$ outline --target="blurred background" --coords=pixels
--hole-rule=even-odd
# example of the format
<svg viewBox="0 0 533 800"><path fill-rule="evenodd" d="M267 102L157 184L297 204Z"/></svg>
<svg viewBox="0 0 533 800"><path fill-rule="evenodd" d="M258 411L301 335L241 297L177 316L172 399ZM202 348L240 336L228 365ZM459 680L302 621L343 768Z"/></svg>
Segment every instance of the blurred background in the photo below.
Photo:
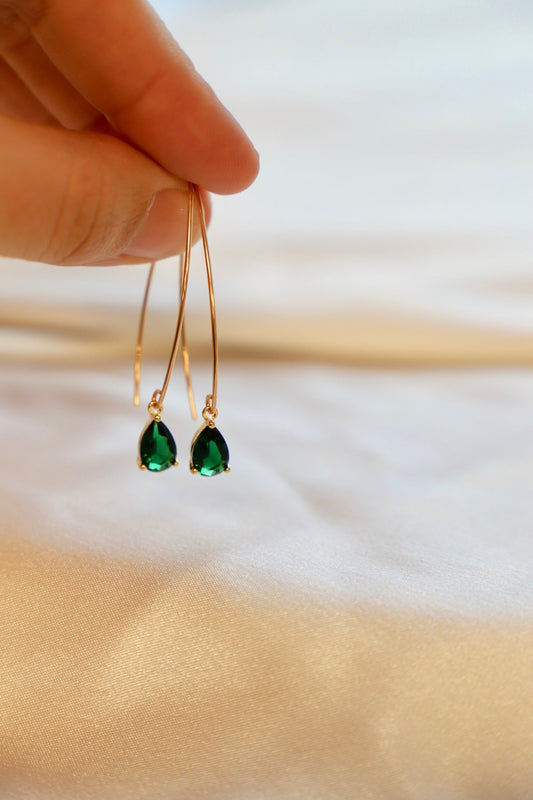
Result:
<svg viewBox="0 0 533 800"><path fill-rule="evenodd" d="M533 11L529 3L443 0L396 3L391 0L291 0L263 2L155 0L154 5L196 66L243 125L261 154L262 170L254 186L239 196L215 198L210 234L224 353L315 358L354 363L531 363L533 338L532 207L533 165ZM50 320L43 303L64 304L64 317L54 311L57 326L69 327L65 343L80 358L112 356L130 351L146 269L61 269L41 266L14 268L4 289L6 315L20 297L26 305L35 289L38 307L28 307L28 321ZM176 279L173 263L161 268L151 301L157 310L146 345L149 356L166 355L175 309L168 300ZM200 268L189 298L192 333L201 354L208 349L205 288ZM87 335L94 309L83 319L79 352L72 336L81 319L72 306L98 306L100 331L108 330L87 349ZM26 333L10 331L10 348L18 359L29 350ZM50 342L50 355L63 348L56 335Z"/></svg>

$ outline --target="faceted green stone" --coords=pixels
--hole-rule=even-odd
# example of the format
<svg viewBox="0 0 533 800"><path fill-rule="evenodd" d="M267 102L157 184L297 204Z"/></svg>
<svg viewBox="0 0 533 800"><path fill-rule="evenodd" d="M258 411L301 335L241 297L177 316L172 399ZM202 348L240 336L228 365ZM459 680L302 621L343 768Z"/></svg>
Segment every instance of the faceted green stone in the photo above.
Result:
<svg viewBox="0 0 533 800"><path fill-rule="evenodd" d="M160 421L153 420L146 428L141 436L139 453L140 457L140 464L149 470L157 472L162 471L172 466L176 463L176 456L177 452L175 443L172 435L168 428Z"/></svg>
<svg viewBox="0 0 533 800"><path fill-rule="evenodd" d="M212 476L228 470L229 456L229 451L226 443L222 435L217 428L207 425L198 432L191 445L191 453L190 466L191 470L196 470L200 475L207 476Z"/></svg>

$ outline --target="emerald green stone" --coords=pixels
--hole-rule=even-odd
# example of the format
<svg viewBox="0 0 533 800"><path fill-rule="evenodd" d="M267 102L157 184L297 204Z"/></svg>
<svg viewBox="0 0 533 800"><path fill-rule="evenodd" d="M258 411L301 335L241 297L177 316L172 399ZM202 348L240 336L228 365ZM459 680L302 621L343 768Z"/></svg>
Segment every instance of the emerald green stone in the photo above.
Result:
<svg viewBox="0 0 533 800"><path fill-rule="evenodd" d="M207 425L198 432L191 445L191 453L190 466L191 470L196 471L201 475L206 476L212 476L228 470L229 458L229 451L226 443L218 428Z"/></svg>
<svg viewBox="0 0 533 800"><path fill-rule="evenodd" d="M167 469L177 463L176 460L177 449L172 435L168 428L160 421L153 420L146 428L141 436L139 453L140 457L140 466L152 471L157 472Z"/></svg>

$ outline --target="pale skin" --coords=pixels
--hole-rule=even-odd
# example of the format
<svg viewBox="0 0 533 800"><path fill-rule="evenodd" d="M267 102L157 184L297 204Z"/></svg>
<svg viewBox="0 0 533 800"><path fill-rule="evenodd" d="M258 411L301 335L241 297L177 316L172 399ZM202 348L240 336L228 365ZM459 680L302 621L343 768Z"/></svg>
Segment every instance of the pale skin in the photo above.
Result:
<svg viewBox="0 0 533 800"><path fill-rule="evenodd" d="M251 184L258 171L258 155L241 127L223 106L145 0L0 0L0 255L62 265L77 264L95 265L145 262L181 252L185 247L187 180L199 184L209 213L208 191L225 194L241 191Z"/></svg>

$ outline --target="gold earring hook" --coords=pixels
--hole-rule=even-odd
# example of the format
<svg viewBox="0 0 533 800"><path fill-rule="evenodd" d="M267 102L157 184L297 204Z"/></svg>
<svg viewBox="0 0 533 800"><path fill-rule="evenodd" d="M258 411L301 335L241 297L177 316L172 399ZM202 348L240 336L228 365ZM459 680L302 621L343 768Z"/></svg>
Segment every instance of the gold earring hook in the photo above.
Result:
<svg viewBox="0 0 533 800"><path fill-rule="evenodd" d="M213 279L209 249L208 245L204 211L199 188L195 184L194 191L199 213L199 218L204 254L208 287L211 324L212 346L213 363L212 370L212 387L211 394L206 396L206 405L202 413L204 419L208 422L213 422L218 413L217 408L218 372L218 342L215 301Z"/></svg>
<svg viewBox="0 0 533 800"><path fill-rule="evenodd" d="M193 420L197 420L197 415L194 396L191 379L190 371L189 350L188 352L186 329L186 320L184 315L182 328L181 341L181 345L183 364L183 368L187 386L187 389L191 414ZM182 254L180 257L179 280L180 287L184 287L183 286L184 258Z"/></svg>
<svg viewBox="0 0 533 800"><path fill-rule="evenodd" d="M142 357L144 333L146 320L148 300L156 262L151 262L145 288L139 320L138 331L136 345L134 372L134 405L138 406L140 401L139 396Z"/></svg>
<svg viewBox="0 0 533 800"><path fill-rule="evenodd" d="M177 323L170 357L162 388L154 392L149 408L150 413L160 415L181 341L184 369L187 385L192 418L196 419L196 412L190 375L189 360L185 328L185 303L190 267L193 213L193 202L195 195L195 185L189 182L186 244L185 253L180 259L180 299ZM149 296L156 262L151 262L144 294L139 322L136 346L134 373L134 404L139 406L139 393L144 334ZM205 230L205 223L203 219L203 209L199 205L201 222Z"/></svg>

